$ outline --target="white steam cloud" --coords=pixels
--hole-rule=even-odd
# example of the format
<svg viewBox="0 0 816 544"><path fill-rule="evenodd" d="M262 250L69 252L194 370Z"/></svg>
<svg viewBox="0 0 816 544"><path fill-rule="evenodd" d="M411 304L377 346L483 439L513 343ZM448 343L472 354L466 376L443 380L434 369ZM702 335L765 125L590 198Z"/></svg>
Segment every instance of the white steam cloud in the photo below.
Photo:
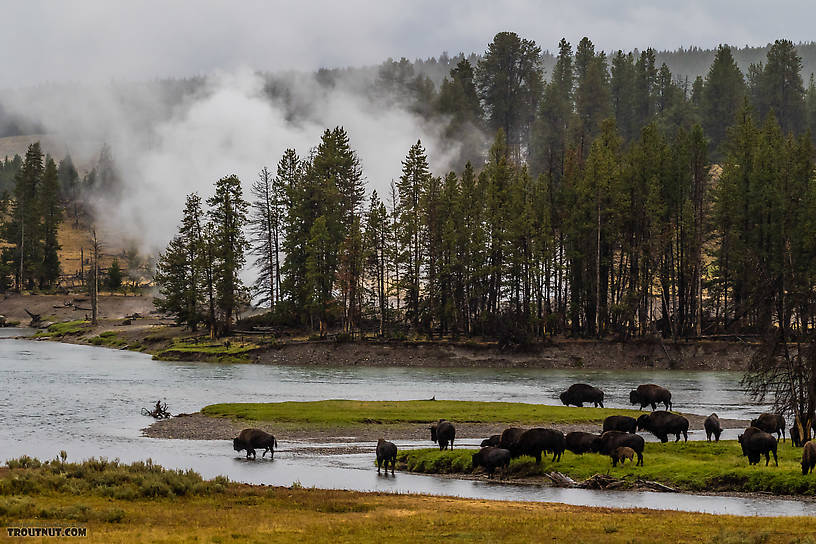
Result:
<svg viewBox="0 0 816 544"><path fill-rule="evenodd" d="M441 147L438 127L429 124L402 107L375 101L361 91L359 82L340 82L329 88L317 84L312 75L292 75L285 80L291 101L288 106L269 98L264 92L264 78L246 69L208 76L203 87L167 112L162 109L162 97L154 95L156 87L135 85L113 93L113 88L82 89L75 97L58 92L38 92L35 97L20 92L5 98L5 108L42 121L47 132L65 145L65 150L50 149L59 159L66 150L79 162L88 161L106 141L110 146L124 183L121 200L113 210L107 209L97 217L104 226L136 237L146 252L163 248L176 231L186 195L195 191L205 198L211 194L214 182L225 175L237 174L242 181L246 197L261 168L266 166L274 173L277 162L287 147L294 147L302 158L318 143L324 129L341 125L347 130L352 147L358 152L369 187L385 198L390 181L400 176L401 162L410 147L420 138L428 153L433 171L441 173L457 165L450 164L457 150ZM301 115L292 116L292 101Z"/></svg>

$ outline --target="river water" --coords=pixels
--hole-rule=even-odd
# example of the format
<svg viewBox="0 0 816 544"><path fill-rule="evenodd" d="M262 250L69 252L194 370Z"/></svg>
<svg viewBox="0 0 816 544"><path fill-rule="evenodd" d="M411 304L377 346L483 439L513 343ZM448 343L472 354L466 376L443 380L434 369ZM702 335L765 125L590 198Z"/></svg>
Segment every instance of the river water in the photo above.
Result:
<svg viewBox="0 0 816 544"><path fill-rule="evenodd" d="M71 460L97 456L131 461L150 458L168 468L192 468L207 478L222 474L235 481L274 485L300 485L328 488L424 493L504 500L552 501L579 505L654 508L751 515L816 515L816 502L635 492L607 492L452 479L402 473L392 477L378 476L372 465L372 455L319 455L302 451L304 444L282 444L273 461L247 462L236 455L228 441L163 440L141 437L140 429L152 421L140 415L140 407L150 407L158 398L166 399L172 413L192 412L216 402L263 402L341 398L376 400L439 399L501 401L559 404L558 394L573 382L587 382L604 389L609 407L628 407L628 391L641 383L659 383L671 389L676 410L698 413L716 412L722 417L747 419L762 411L741 393L738 372L538 370L514 369L459 369L332 367L290 367L263 365L158 362L143 354L83 346L5 338L0 344L0 460L27 455L47 459L66 449ZM428 447L429 443L397 442L399 447ZM700 438L702 431L696 431L689 438ZM0 329L0 335L9 335L11 331Z"/></svg>

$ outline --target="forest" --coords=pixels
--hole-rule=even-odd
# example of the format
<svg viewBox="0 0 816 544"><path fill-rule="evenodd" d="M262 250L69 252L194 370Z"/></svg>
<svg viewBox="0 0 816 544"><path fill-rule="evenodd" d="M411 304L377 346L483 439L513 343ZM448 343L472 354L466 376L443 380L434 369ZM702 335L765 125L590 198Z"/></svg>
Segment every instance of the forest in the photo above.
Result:
<svg viewBox="0 0 816 544"><path fill-rule="evenodd" d="M251 323L347 335L489 337L505 345L524 345L554 335L619 338L660 336L673 339L725 335L764 335L771 329L791 338L805 338L813 329L814 222L813 138L816 115L816 84L802 79L803 62L796 45L782 39L763 49L717 48L707 70L693 80L672 74L667 62L686 58L686 73L709 53L688 49L686 57L650 50L605 54L584 37L575 47L562 39L555 55L510 31L497 34L483 53L424 62L390 59L376 68L369 93L383 93L418 115L444 124L445 143L457 151L458 168L438 173L420 141L406 151L400 174L386 194L368 193L360 160L343 126L327 128L311 150L286 149L273 169L263 167L246 195L235 175L217 181L213 196L189 194L178 233L158 258L156 271L157 305L193 329L203 324L216 336L233 330L236 309L252 300L270 311ZM2 288L48 288L53 285L54 223L93 182L95 194L117 191L115 177L97 166L93 179L83 181L31 148L27 155L0 163L0 190L4 189ZM329 86L344 70L320 70L314 77ZM266 93L286 98L286 90L270 76ZM178 97L197 84L187 79L174 85ZM244 286L248 257L257 281ZM766 54L743 71L747 54ZM443 65L448 74L431 77Z"/></svg>

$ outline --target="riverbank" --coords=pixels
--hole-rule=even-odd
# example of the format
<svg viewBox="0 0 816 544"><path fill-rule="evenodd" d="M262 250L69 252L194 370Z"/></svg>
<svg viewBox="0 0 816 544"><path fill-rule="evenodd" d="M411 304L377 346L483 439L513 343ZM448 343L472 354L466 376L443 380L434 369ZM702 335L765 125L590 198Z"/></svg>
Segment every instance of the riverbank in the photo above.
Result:
<svg viewBox="0 0 816 544"><path fill-rule="evenodd" d="M149 462L129 465L94 460L79 464L52 461L46 465L31 460L10 463L14 468L0 469L0 522L7 527L85 527L85 542L114 542L158 541L170 543L195 541L222 542L234 541L335 543L340 542L453 542L498 541L511 543L548 542L763 542L801 542L801 536L816 533L816 518L743 517L641 509L592 508L551 503L507 502L405 494L368 493L304 488L296 483L289 487L254 486L230 482L225 479L205 480L193 472L167 471Z"/></svg>
<svg viewBox="0 0 816 544"><path fill-rule="evenodd" d="M375 442L383 436L393 440L429 440L429 425L442 417L455 422L458 440L479 441L512 426L556 428L564 432L580 431L599 433L604 418L610 415L629 415L635 417L643 413L636 410L568 407L521 403L431 400L421 401L377 401L330 400L324 401L268 403L238 403L209 405L200 412L157 421L142 431L146 437L197 440L225 440L234 438L241 429L249 427L260 428L276 436L279 441L344 442ZM723 429L741 429L747 427L748 421L721 419ZM689 420L691 429L701 429L706 415L684 414Z"/></svg>
<svg viewBox="0 0 816 544"><path fill-rule="evenodd" d="M613 467L609 457L591 453L576 455L566 451L557 463L544 456L539 466L531 457L521 457L513 460L504 476L505 480L551 485L552 481L547 474L557 471L580 483L599 474L611 477L614 489L629 489L637 487L640 481L653 481L684 492L735 493L770 493L776 495L816 496L816 477L802 475L800 464L802 450L780 442L778 449L779 467L775 466L772 456L769 467L763 461L757 466L750 466L737 441L724 440L719 442L646 443L644 451L644 466L635 466L630 463ZM470 457L476 450L441 451L433 449L403 450L398 457L398 467L412 472L461 476L475 476Z"/></svg>
<svg viewBox="0 0 816 544"><path fill-rule="evenodd" d="M92 327L87 320L87 298L63 295L35 295L23 296L11 294L0 300L0 314L25 326L30 321L25 310L41 314L43 321L56 323L53 330L46 331L39 336L65 342L147 352L159 360L246 363L302 366L321 365L385 367L589 369L744 370L757 346L745 340L686 340L676 343L656 338L642 338L623 341L554 337L523 350L502 350L496 342L479 339L419 339L391 340L369 337L361 340L315 339L307 333L256 334L240 333L228 338L211 341L204 332L192 333L155 313L151 296L100 296L100 324Z"/></svg>

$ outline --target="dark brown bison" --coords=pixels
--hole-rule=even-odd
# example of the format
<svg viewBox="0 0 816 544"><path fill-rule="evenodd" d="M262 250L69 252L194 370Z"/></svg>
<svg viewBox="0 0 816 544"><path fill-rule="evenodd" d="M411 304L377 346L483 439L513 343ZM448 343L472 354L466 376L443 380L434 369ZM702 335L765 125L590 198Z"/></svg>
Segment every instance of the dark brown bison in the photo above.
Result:
<svg viewBox="0 0 816 544"><path fill-rule="evenodd" d="M499 445L499 447L510 451L515 457L519 439L526 429L511 427L504 430L501 435Z"/></svg>
<svg viewBox="0 0 816 544"><path fill-rule="evenodd" d="M783 442L785 441L785 433L786 423L784 417L779 414L762 413L758 418L751 421L751 426L756 427L770 434L777 434L777 439L782 438Z"/></svg>
<svg viewBox="0 0 816 544"><path fill-rule="evenodd" d="M553 453L553 461L559 461L563 452L566 447L566 443L564 433L558 430L542 428L535 428L524 432L520 437L516 446L516 450L511 452L514 456L527 455L534 457L537 465L541 463L542 452Z"/></svg>
<svg viewBox="0 0 816 544"><path fill-rule="evenodd" d="M803 447L802 441L797 424L794 422L791 427L789 431L789 436L791 440L794 447Z"/></svg>
<svg viewBox="0 0 816 544"><path fill-rule="evenodd" d="M431 441L438 443L440 451L441 450L447 449L449 443L452 450L454 448L455 428L452 423L441 418L437 423L433 424L430 428L431 436Z"/></svg>
<svg viewBox="0 0 816 544"><path fill-rule="evenodd" d="M474 470L480 466L485 468L489 478L491 478L495 469L500 467L505 471L509 466L511 458L511 454L510 450L489 446L481 449L476 453L472 455L472 465Z"/></svg>
<svg viewBox="0 0 816 544"><path fill-rule="evenodd" d="M766 456L766 465L768 467L771 451L773 454L776 466L778 466L777 451L777 439L770 434L756 427L752 426L745 430L743 434L739 435L738 440L741 445L743 455L747 457L750 465L758 464L762 454Z"/></svg>
<svg viewBox="0 0 816 544"><path fill-rule="evenodd" d="M617 449L621 447L628 447L635 451L638 458L636 465L643 466L643 453L645 442L641 436L620 431L606 431L600 436L595 445L597 453L611 457L613 466L617 465L618 459L615 458L614 454Z"/></svg>
<svg viewBox="0 0 816 544"><path fill-rule="evenodd" d="M816 463L816 442L811 440L806 443L804 447L801 464L802 470L802 474L805 475L812 472Z"/></svg>
<svg viewBox="0 0 816 544"><path fill-rule="evenodd" d="M616 430L635 434L637 429L637 419L627 416L613 415L604 419L603 424L603 431Z"/></svg>
<svg viewBox="0 0 816 544"><path fill-rule="evenodd" d="M493 435L486 439L481 442L480 447L489 447L487 446L495 447L499 447L501 435Z"/></svg>
<svg viewBox="0 0 816 544"><path fill-rule="evenodd" d="M235 451L247 450L246 457L256 458L255 448L264 448L262 455L263 458L266 452L270 452L270 459L274 458L274 448L278 446L274 436L256 428L249 428L241 430L237 437L233 439L233 446Z"/></svg>
<svg viewBox="0 0 816 544"><path fill-rule="evenodd" d="M385 471L387 476L389 462L390 462L392 475L394 471L398 449L395 444L380 438L378 441L376 449L376 455L378 470L378 474L380 474L380 469L383 463L385 464Z"/></svg>
<svg viewBox="0 0 816 544"><path fill-rule="evenodd" d="M564 392L560 394L560 399L565 406L573 405L583 407L583 403L593 403L595 407L604 407L603 403L604 395L603 391L587 384L573 384Z"/></svg>
<svg viewBox="0 0 816 544"><path fill-rule="evenodd" d="M704 427L708 441L711 441L712 434L715 438L715 441L718 442L721 434L722 430L719 419L716 413L713 413L709 416L708 416L704 422Z"/></svg>
<svg viewBox="0 0 816 544"><path fill-rule="evenodd" d="M684 437L684 441L688 441L688 434L689 422L685 417L665 411L655 411L649 414L644 414L639 417L637 421L637 426L638 430L647 430L660 439L661 442L668 442L668 434L674 434L676 438L675 442L678 442L682 433Z"/></svg>
<svg viewBox="0 0 816 544"><path fill-rule="evenodd" d="M657 404L664 403L666 410L671 410L672 406L671 398L671 394L669 390L663 387L653 384L646 384L644 385L639 385L638 388L630 392L630 404L639 404L641 410L645 407L651 405L652 410L656 410Z"/></svg>
<svg viewBox="0 0 816 544"><path fill-rule="evenodd" d="M599 435L583 432L569 432L565 438L565 445L566 449L576 454L580 455L584 453L594 451L595 443L598 439Z"/></svg>

